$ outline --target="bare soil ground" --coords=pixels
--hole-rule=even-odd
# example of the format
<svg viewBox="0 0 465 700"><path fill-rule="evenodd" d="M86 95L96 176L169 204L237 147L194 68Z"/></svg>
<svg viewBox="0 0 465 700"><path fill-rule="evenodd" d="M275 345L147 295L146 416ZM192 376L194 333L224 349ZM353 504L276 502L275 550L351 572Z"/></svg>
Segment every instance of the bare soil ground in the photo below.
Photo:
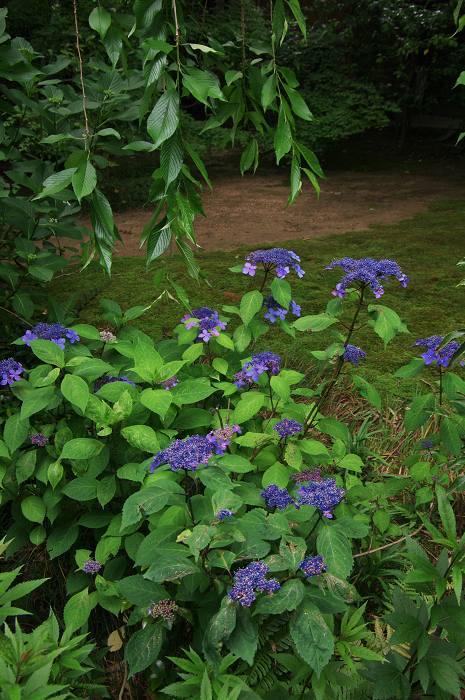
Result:
<svg viewBox="0 0 465 700"><path fill-rule="evenodd" d="M228 160L213 160L207 164L213 187L213 193L205 186L203 201L207 218L197 216L194 223L197 242L203 248L210 251L230 250L242 243L258 246L298 238L306 240L316 237L367 229L374 224L391 224L428 210L429 203L436 199L465 198L465 158L459 154L442 149L433 140L420 148L396 156L395 162L389 163L390 150L396 145L377 141L365 152L369 164L375 156L377 162L387 161L386 169L363 172L331 168L332 162L323 165L327 180L321 180L321 192L319 198L308 180L304 181L301 193L293 205L285 209L290 189L288 166L258 169L256 176L247 173L242 179L237 165ZM115 221L126 246L118 245L118 256L144 255L145 251L139 249L141 232L153 212L153 206L115 214ZM345 166L344 159L338 158L336 162ZM89 225L90 221L83 217L82 224Z"/></svg>

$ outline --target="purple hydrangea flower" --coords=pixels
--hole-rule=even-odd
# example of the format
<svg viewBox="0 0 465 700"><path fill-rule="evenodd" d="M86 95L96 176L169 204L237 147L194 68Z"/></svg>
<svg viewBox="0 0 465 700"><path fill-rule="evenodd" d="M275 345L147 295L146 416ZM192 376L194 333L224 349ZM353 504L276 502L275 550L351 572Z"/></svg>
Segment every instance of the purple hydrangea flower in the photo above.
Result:
<svg viewBox="0 0 465 700"><path fill-rule="evenodd" d="M245 606L249 607L256 598L255 590L262 592L266 590L270 595L281 588L279 582L275 579L266 580L265 576L270 567L266 566L263 562L253 562L246 567L235 572L235 584L232 589L228 591L228 596L234 601L240 602L243 607Z"/></svg>
<svg viewBox="0 0 465 700"><path fill-rule="evenodd" d="M109 383L118 382L124 382L134 386L136 385L124 376L119 377L111 376L106 376L97 380L94 385L94 392L98 392L103 386Z"/></svg>
<svg viewBox="0 0 465 700"><path fill-rule="evenodd" d="M328 518L332 518L332 509L339 504L346 491L338 487L334 479L330 478L317 482L311 482L306 486L301 485L299 489L299 496L296 502L296 507L299 508L303 505L308 504L321 510L323 515Z"/></svg>
<svg viewBox="0 0 465 700"><path fill-rule="evenodd" d="M324 556L317 556L315 557L309 557L303 560L302 561L299 566L299 569L304 571L308 578L310 578L321 573L323 571L327 570L328 566L324 565Z"/></svg>
<svg viewBox="0 0 465 700"><path fill-rule="evenodd" d="M47 438L41 433L37 433L35 434L30 436L31 443L40 446L44 446L49 442Z"/></svg>
<svg viewBox="0 0 465 700"><path fill-rule="evenodd" d="M104 342L116 342L117 340L116 336L112 333L109 331L100 331L99 336L100 334L100 340Z"/></svg>
<svg viewBox="0 0 465 700"><path fill-rule="evenodd" d="M185 325L186 329L197 327L199 332L194 342L207 342L214 336L218 337L220 332L226 328L227 323L221 321L218 312L208 308L209 307L203 307L198 309L194 309L190 314L186 314L181 321Z"/></svg>
<svg viewBox="0 0 465 700"><path fill-rule="evenodd" d="M305 273L299 266L300 258L292 251L280 248L274 248L270 250L256 250L246 257L246 261L250 261L250 267L253 267L253 275L258 264L261 263L266 271L276 270L277 276L282 279L289 273L291 266L301 278ZM252 274L247 266L249 262L246 262L243 269L243 274Z"/></svg>
<svg viewBox="0 0 465 700"><path fill-rule="evenodd" d="M95 574L99 572L102 567L101 563L92 559L90 559L84 564L83 569L85 573L88 573Z"/></svg>
<svg viewBox="0 0 465 700"><path fill-rule="evenodd" d="M421 444L421 448L424 450L431 449L435 446L434 445L433 441L427 440L423 440Z"/></svg>
<svg viewBox="0 0 465 700"><path fill-rule="evenodd" d="M225 424L223 428L216 429L207 434L206 439L211 443L217 446L217 448L222 452L215 452L220 455L230 444L236 433L242 434L240 427L236 425Z"/></svg>
<svg viewBox="0 0 465 700"><path fill-rule="evenodd" d="M262 305L267 308L267 313L265 313L264 318L268 319L273 324L277 318L284 320L286 315L289 312L285 309L275 300L273 295L269 295L263 299ZM293 314L297 316L300 316L301 307L297 305L295 301L291 300L290 305L290 309Z"/></svg>
<svg viewBox="0 0 465 700"><path fill-rule="evenodd" d="M244 274L248 274L251 276L255 276L255 272L257 268L257 266L252 264L248 262L247 261L244 265L242 272Z"/></svg>
<svg viewBox="0 0 465 700"><path fill-rule="evenodd" d="M302 470L302 472L295 474L291 475L290 478L292 480L297 484L311 481L319 483L323 481L319 468L314 468L313 470L307 469Z"/></svg>
<svg viewBox="0 0 465 700"><path fill-rule="evenodd" d="M11 358L3 360L0 361L0 385L11 385L15 381L19 381L21 378L21 373L25 370L20 363L15 361Z"/></svg>
<svg viewBox="0 0 465 700"><path fill-rule="evenodd" d="M428 350L420 356L424 359L426 366L437 360L437 365L446 368L448 365L453 355L459 348L460 344L455 341L449 342L446 346L439 350L438 349L443 340L443 336L439 335L435 335L424 339L419 339L409 347L420 346L424 347ZM465 362L461 361L460 364L463 366Z"/></svg>
<svg viewBox="0 0 465 700"><path fill-rule="evenodd" d="M287 436L292 436L300 432L302 432L303 426L295 420L291 419L283 419L282 421L275 424L273 428L279 435L283 438Z"/></svg>
<svg viewBox="0 0 465 700"><path fill-rule="evenodd" d="M49 340L53 342L63 349L65 346L65 339L68 338L72 344L73 343L80 340L78 334L59 323L50 324L44 323L38 323L32 330L28 330L21 338L30 348L30 341L38 339L42 339Z"/></svg>
<svg viewBox="0 0 465 700"><path fill-rule="evenodd" d="M166 380L160 382L156 382L156 383L162 385L166 391L173 387L178 385L179 381L176 376L174 376Z"/></svg>
<svg viewBox="0 0 465 700"><path fill-rule="evenodd" d="M371 258L366 258L358 260L348 257L336 260L324 269L332 269L337 266L342 268L347 274L342 278L341 282L336 285L333 295L344 298L347 288L355 283L359 283L361 287L369 286L374 293L376 298L380 298L384 292L380 280L386 280L390 276L395 276L403 287L406 287L409 280L395 261L387 259L378 261Z"/></svg>
<svg viewBox="0 0 465 700"><path fill-rule="evenodd" d="M236 513L228 509L222 509L216 514L215 519L221 521L226 517L230 517Z"/></svg>
<svg viewBox="0 0 465 700"><path fill-rule="evenodd" d="M275 484L269 484L265 489L261 491L260 496L266 501L268 506L271 507L277 506L278 510L284 510L288 505L296 503L295 502L288 493L286 489L281 489Z"/></svg>
<svg viewBox="0 0 465 700"><path fill-rule="evenodd" d="M290 305L290 309L293 314L298 317L300 317L301 313L301 306L300 306L293 300L291 300Z"/></svg>
<svg viewBox="0 0 465 700"><path fill-rule="evenodd" d="M160 616L165 620L170 622L174 620L174 613L179 609L175 601L167 599L159 601L156 605L152 600L152 604L148 611L148 614L155 618L155 617Z"/></svg>
<svg viewBox="0 0 465 700"><path fill-rule="evenodd" d="M366 353L358 347L350 344L344 347L343 360L345 362L359 364L360 359L363 359L367 357Z"/></svg>
<svg viewBox="0 0 465 700"><path fill-rule="evenodd" d="M216 454L222 455L223 453L218 440L212 441L205 436L195 435L183 440L178 439L173 441L169 447L162 451L158 452L154 459L150 468L152 473L161 464L165 463L170 465L171 470L175 472L184 469L191 471L197 470L199 464L208 464L208 460L212 456L214 449Z"/></svg>
<svg viewBox="0 0 465 700"><path fill-rule="evenodd" d="M234 375L235 385L240 388L246 384L246 382L251 383L258 381L259 375L265 372L275 375L279 373L279 369L280 357L270 352L265 352L261 353L253 353L251 362L246 362L242 370Z"/></svg>

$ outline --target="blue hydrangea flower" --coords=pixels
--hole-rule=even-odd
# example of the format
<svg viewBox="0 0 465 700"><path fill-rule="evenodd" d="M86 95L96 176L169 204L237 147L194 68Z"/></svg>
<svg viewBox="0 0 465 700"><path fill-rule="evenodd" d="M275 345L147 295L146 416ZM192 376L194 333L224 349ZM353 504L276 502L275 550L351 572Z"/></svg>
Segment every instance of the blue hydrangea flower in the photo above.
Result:
<svg viewBox="0 0 465 700"><path fill-rule="evenodd" d="M211 436L206 436L194 435L184 440L176 439L164 450L158 452L153 461L150 470L153 473L155 469L161 464L165 463L170 465L171 470L175 472L184 469L191 471L197 470L199 464L207 464L214 451L218 455L224 454L218 439L211 440Z"/></svg>
<svg viewBox="0 0 465 700"><path fill-rule="evenodd" d="M301 485L299 489L299 496L296 502L296 507L299 508L303 505L308 504L321 510L323 515L328 518L332 518L332 509L339 504L346 491L338 487L334 479L330 478L317 482L310 482L307 486Z"/></svg>
<svg viewBox="0 0 465 700"><path fill-rule="evenodd" d="M282 421L275 424L273 428L279 435L283 438L287 436L292 436L302 431L303 427L298 421L291 419L283 419Z"/></svg>
<svg viewBox="0 0 465 700"><path fill-rule="evenodd" d="M165 388L164 389L168 391L171 388L178 385L179 381L176 376L174 376L164 381L156 382L156 383L161 385Z"/></svg>
<svg viewBox="0 0 465 700"><path fill-rule="evenodd" d="M278 510L284 510L288 505L296 503L295 502L288 493L286 489L281 489L275 484L269 484L265 489L261 491L260 496L266 501L268 506L271 507L277 506Z"/></svg>
<svg viewBox="0 0 465 700"><path fill-rule="evenodd" d="M242 271L245 274L255 275L255 270L260 262L266 272L275 269L277 275L281 280L289 273L291 267L295 270L300 278L305 274L298 264L301 258L292 251L280 248L274 248L270 250L256 250L246 257L246 262Z"/></svg>
<svg viewBox="0 0 465 700"><path fill-rule="evenodd" d="M245 386L246 383L253 383L258 381L259 375L265 372L275 375L279 373L280 356L269 352L265 352L261 353L253 353L251 362L246 362L242 370L234 375L234 382L237 387Z"/></svg>
<svg viewBox="0 0 465 700"><path fill-rule="evenodd" d="M207 342L214 336L218 337L220 332L226 328L227 323L221 321L218 312L208 308L209 307L203 307L198 309L194 309L190 314L186 314L181 321L185 325L186 329L197 327L199 332L194 342Z"/></svg>
<svg viewBox="0 0 465 700"><path fill-rule="evenodd" d="M256 598L255 590L262 592L266 590L270 595L281 588L279 582L275 579L266 580L265 576L270 567L266 566L263 562L253 562L246 567L235 572L235 584L232 589L228 591L228 596L234 601L240 602L243 607L245 606L249 607Z"/></svg>
<svg viewBox="0 0 465 700"><path fill-rule="evenodd" d="M424 359L426 366L437 360L437 365L446 368L448 365L453 355L460 346L460 344L455 341L449 342L445 347L438 351L438 349L443 340L443 336L439 335L435 335L424 339L419 339L409 347L420 346L424 347L428 350L420 356ZM461 361L460 364L463 366L465 362Z"/></svg>
<svg viewBox="0 0 465 700"><path fill-rule="evenodd" d="M95 574L99 572L102 567L101 563L92 559L89 559L85 564L84 562L83 569L85 573L88 573Z"/></svg>
<svg viewBox="0 0 465 700"><path fill-rule="evenodd" d="M21 373L25 370L20 363L15 361L11 358L3 360L0 361L0 385L11 385L15 381L19 381L21 378Z"/></svg>
<svg viewBox="0 0 465 700"><path fill-rule="evenodd" d="M119 377L113 376L105 376L95 381L94 387L94 392L98 392L103 386L109 383L118 382L124 382L134 386L136 385L124 376Z"/></svg>
<svg viewBox="0 0 465 700"><path fill-rule="evenodd" d="M42 339L49 340L53 342L64 350L66 337L73 343L80 340L78 334L59 323L52 324L42 323L38 323L32 330L28 330L21 338L30 348L30 341L38 339Z"/></svg>
<svg viewBox="0 0 465 700"><path fill-rule="evenodd" d="M403 287L406 287L409 280L395 261L387 259L378 261L371 258L366 258L358 260L348 257L336 260L324 269L332 269L337 266L342 268L347 274L342 278L341 282L336 285L333 295L344 298L347 288L358 282L362 286L368 286L374 293L376 298L380 298L384 292L380 280L386 280L390 276L395 276Z"/></svg>
<svg viewBox="0 0 465 700"><path fill-rule="evenodd" d="M424 450L431 449L435 446L434 445L433 441L427 440L423 440L421 444L421 448Z"/></svg>
<svg viewBox="0 0 465 700"><path fill-rule="evenodd" d="M286 315L289 312L285 309L275 300L273 295L269 295L263 299L262 305L267 308L267 313L265 313L264 318L268 319L273 324L278 318L284 320ZM290 305L290 309L292 313L296 316L300 316L301 307L297 305L295 301L291 300Z"/></svg>
<svg viewBox="0 0 465 700"><path fill-rule="evenodd" d="M304 571L304 572L308 578L318 575L323 571L327 570L328 567L324 564L324 556L317 556L315 557L309 557L303 560L302 561L299 566L299 569Z"/></svg>
<svg viewBox="0 0 465 700"><path fill-rule="evenodd" d="M240 427L237 425L226 424L221 428L216 429L207 434L206 439L211 443L216 445L216 449L221 451L219 453L217 450L216 454L222 454L227 447L231 444L231 441L237 432L240 436L242 433Z"/></svg>
<svg viewBox="0 0 465 700"><path fill-rule="evenodd" d="M40 446L44 446L49 442L47 438L41 433L37 433L35 434L30 436L31 443Z"/></svg>
<svg viewBox="0 0 465 700"><path fill-rule="evenodd" d="M366 353L358 347L350 344L349 344L344 348L343 358L344 362L359 364L360 359L363 359L367 357Z"/></svg>
<svg viewBox="0 0 465 700"><path fill-rule="evenodd" d="M226 517L230 517L236 513L228 509L222 509L216 514L215 519L221 521Z"/></svg>

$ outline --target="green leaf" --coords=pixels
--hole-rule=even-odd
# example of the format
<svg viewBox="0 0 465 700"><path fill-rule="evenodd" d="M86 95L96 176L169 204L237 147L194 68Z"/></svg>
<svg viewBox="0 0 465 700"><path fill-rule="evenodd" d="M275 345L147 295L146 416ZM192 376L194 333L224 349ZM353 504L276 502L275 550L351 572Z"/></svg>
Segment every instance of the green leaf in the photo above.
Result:
<svg viewBox="0 0 465 700"><path fill-rule="evenodd" d="M261 293L256 290L244 294L240 304L240 314L244 325L247 326L256 314L258 312L262 309L263 297Z"/></svg>
<svg viewBox="0 0 465 700"><path fill-rule="evenodd" d="M409 364L402 367L397 370L393 377L400 378L412 378L418 376L422 371L425 366L423 358L414 358Z"/></svg>
<svg viewBox="0 0 465 700"><path fill-rule="evenodd" d="M84 476L72 480L61 489L61 492L73 500L85 502L96 498L97 494L98 482L95 478L86 477Z"/></svg>
<svg viewBox="0 0 465 700"><path fill-rule="evenodd" d="M420 427L429 419L435 406L435 399L433 394L427 394L418 397L406 408L410 409L405 412L404 420L405 426L408 431L413 431Z"/></svg>
<svg viewBox="0 0 465 700"><path fill-rule="evenodd" d="M258 153L259 155L258 143L255 138L251 138L242 154L240 162L240 169L242 177L246 171L250 168L255 160L254 175L258 164Z"/></svg>
<svg viewBox="0 0 465 700"><path fill-rule="evenodd" d="M179 130L177 129L173 134L173 135L163 142L160 155L160 168L167 188L179 176L183 162L183 141Z"/></svg>
<svg viewBox="0 0 465 700"><path fill-rule="evenodd" d="M253 615L260 614L265 614L274 615L283 613L286 610L290 611L295 610L302 601L305 593L305 587L301 580L293 579L284 583L281 589L271 595L264 595L258 600L254 610Z"/></svg>
<svg viewBox="0 0 465 700"><path fill-rule="evenodd" d="M122 429L121 432L122 436L129 442L129 444L143 451L151 453L157 453L160 449L156 434L156 433L149 425L133 425Z"/></svg>
<svg viewBox="0 0 465 700"><path fill-rule="evenodd" d="M60 387L63 394L66 399L80 408L84 413L89 397L89 388L86 382L77 375L66 374L63 380Z"/></svg>
<svg viewBox="0 0 465 700"><path fill-rule="evenodd" d="M294 89L285 84L283 84L290 101L292 109L296 115L303 119L307 121L313 121L314 118L307 105L301 95Z"/></svg>
<svg viewBox="0 0 465 700"><path fill-rule="evenodd" d="M120 56L122 48L123 39L121 30L116 26L110 26L103 40L104 45L108 56L113 66L115 66Z"/></svg>
<svg viewBox="0 0 465 700"><path fill-rule="evenodd" d="M143 342L139 339L136 346L134 354L134 361L135 365L134 370L145 381L151 382L155 379L156 374L163 365L163 360L157 351L152 347Z"/></svg>
<svg viewBox="0 0 465 700"><path fill-rule="evenodd" d="M18 458L15 468L17 482L20 484L27 480L34 473L37 456L37 450L33 449L26 452L22 452ZM8 452L4 446L7 453L6 455L0 455L9 458Z"/></svg>
<svg viewBox="0 0 465 700"><path fill-rule="evenodd" d="M271 387L274 393L285 402L289 399L290 395L290 386L288 382L284 380L281 376L277 375L271 377L270 382Z"/></svg>
<svg viewBox="0 0 465 700"><path fill-rule="evenodd" d="M237 454L233 455L226 454L218 460L218 466L222 469L238 473L246 473L254 470L254 466L248 460L241 456Z"/></svg>
<svg viewBox="0 0 465 700"><path fill-rule="evenodd" d="M200 383L193 380L188 380L181 383L171 389L170 391L173 401L180 405L195 403L199 401L202 401L213 393L216 390L207 384Z"/></svg>
<svg viewBox="0 0 465 700"><path fill-rule="evenodd" d="M162 510L168 501L170 494L154 486L143 490L134 494L127 498L124 504L122 514L122 519L120 531L122 531L128 526L138 522L141 518L143 513L147 515Z"/></svg>
<svg viewBox="0 0 465 700"><path fill-rule="evenodd" d="M95 606L97 601L94 597L89 596L88 588L85 589L74 595L67 602L64 609L64 618L66 626L70 633L74 632L81 628L88 620L91 612Z"/></svg>
<svg viewBox="0 0 465 700"><path fill-rule="evenodd" d="M319 533L317 539L317 552L324 557L329 573L341 578L346 579L352 570L353 564L352 553L350 543L346 536L333 527L325 526Z"/></svg>
<svg viewBox="0 0 465 700"><path fill-rule="evenodd" d="M129 665L130 672L130 676L144 670L153 663L157 658L161 648L163 636L162 629L163 631L162 622L160 621L152 624L148 624L145 628L132 634L127 644L125 657Z"/></svg>
<svg viewBox="0 0 465 700"><path fill-rule="evenodd" d="M76 540L79 534L79 527L75 524L69 524L53 530L47 539L47 550L51 559L55 558L69 550Z"/></svg>
<svg viewBox="0 0 465 700"><path fill-rule="evenodd" d="M72 185L77 198L80 204L82 197L90 194L95 188L97 184L97 175L95 169L91 163L87 160L80 164L77 169L72 178Z"/></svg>
<svg viewBox="0 0 465 700"><path fill-rule="evenodd" d="M277 75L273 72L268 78L263 86L261 93L261 104L265 112L276 97L277 91Z"/></svg>
<svg viewBox="0 0 465 700"><path fill-rule="evenodd" d="M200 700L212 700L212 688L210 680L208 674L207 668L205 668L202 678L200 689Z"/></svg>
<svg viewBox="0 0 465 700"><path fill-rule="evenodd" d="M65 366L64 352L57 344L47 340L38 339L36 340L30 341L30 345L33 352L39 359L48 364L55 365L61 368Z"/></svg>
<svg viewBox="0 0 465 700"><path fill-rule="evenodd" d="M250 343L252 337L251 332L245 325L240 325L234 332L233 339L236 352L241 353L247 348Z"/></svg>
<svg viewBox="0 0 465 700"><path fill-rule="evenodd" d="M381 412L381 399L380 395L376 389L367 381L363 378L359 376L353 376L352 378L360 393L365 399L373 405Z"/></svg>
<svg viewBox="0 0 465 700"><path fill-rule="evenodd" d="M158 148L163 142L173 135L177 128L179 123L179 97L177 92L173 87L162 94L150 115L147 122L147 129L154 142L154 148Z"/></svg>
<svg viewBox="0 0 465 700"><path fill-rule="evenodd" d="M290 632L298 653L304 660L316 673L319 678L323 669L329 662L334 651L334 643L333 636L325 622L323 616L315 605L307 601L303 601L291 616L290 625Z"/></svg>
<svg viewBox="0 0 465 700"><path fill-rule="evenodd" d="M156 602L167 597L165 589L161 586L151 581L149 581L139 574L122 579L118 583L121 593L125 599L134 605L141 607L145 607L149 608L152 601Z"/></svg>
<svg viewBox="0 0 465 700"><path fill-rule="evenodd" d="M460 427L446 417L444 417L441 424L440 433L440 437L446 451L455 455L459 455L463 447L461 438L463 434L463 428Z"/></svg>
<svg viewBox="0 0 465 700"><path fill-rule="evenodd" d="M258 645L258 627L252 618L249 607L240 606L237 610L236 617L236 626L226 643L227 646L235 655L244 660L252 667L255 655Z"/></svg>
<svg viewBox="0 0 465 700"><path fill-rule="evenodd" d="M42 523L44 519L46 511L46 507L44 501L37 496L31 496L24 499L21 503L21 509L23 514L28 520L33 522Z"/></svg>
<svg viewBox="0 0 465 700"><path fill-rule="evenodd" d="M145 389L140 396L140 400L142 404L158 415L159 415L163 420L171 404L171 395L169 391L165 390L161 390Z"/></svg>
<svg viewBox="0 0 465 700"><path fill-rule="evenodd" d="M60 456L60 459L75 459L86 460L98 454L104 448L104 443L90 438L78 438L70 440L66 443Z"/></svg>
<svg viewBox="0 0 465 700"><path fill-rule="evenodd" d="M452 541L456 541L456 519L451 505L443 488L438 485L436 488L436 493L438 501L438 508L442 523L448 536Z"/></svg>
<svg viewBox="0 0 465 700"><path fill-rule="evenodd" d="M289 481L289 473L287 469L284 465L279 462L277 462L268 468L264 473L262 479L262 484L265 489L269 484L276 484L280 489L286 488Z"/></svg>
<svg viewBox="0 0 465 700"><path fill-rule="evenodd" d="M21 416L18 412L8 418L5 424L3 438L11 454L28 438L29 434L28 426L29 426L28 421L21 420Z"/></svg>
<svg viewBox="0 0 465 700"><path fill-rule="evenodd" d="M463 666L445 653L436 653L435 655L429 654L425 657L431 677L443 691L452 697L456 698L461 696L461 692L460 679L463 674Z"/></svg>
<svg viewBox="0 0 465 700"><path fill-rule="evenodd" d="M111 24L111 17L109 13L103 8L99 6L93 9L89 16L89 24L92 29L100 34L100 39L103 40L107 31Z"/></svg>
<svg viewBox="0 0 465 700"><path fill-rule="evenodd" d="M43 191L34 197L34 200L43 198L60 192L66 188L71 182L76 168L69 168L57 173L55 173L46 179L43 184Z"/></svg>
<svg viewBox="0 0 465 700"><path fill-rule="evenodd" d="M299 318L293 322L293 327L301 331L309 330L313 332L318 332L324 330L333 324L337 322L337 318L324 314L320 314L313 316L306 316Z"/></svg>
<svg viewBox="0 0 465 700"><path fill-rule="evenodd" d="M154 563L153 563L145 574L145 577L155 582L172 581L182 578L191 574L196 574L200 573L200 569L189 559L183 556L177 555L164 556L161 552L160 555Z"/></svg>
<svg viewBox="0 0 465 700"><path fill-rule="evenodd" d="M280 305L286 309L289 309L289 305L291 301L292 292L290 284L286 280L275 277L270 287L272 293L274 298Z"/></svg>
<svg viewBox="0 0 465 700"><path fill-rule="evenodd" d="M275 132L274 141L274 147L276 155L276 161L278 165L283 156L287 154L291 148L292 144L292 138L290 126L285 117L285 113L282 104L279 109L278 124Z"/></svg>
<svg viewBox="0 0 465 700"><path fill-rule="evenodd" d="M207 172L203 163L201 159L191 145L184 141L184 144L189 153L189 154L202 175L207 183L212 192L212 186L208 176Z"/></svg>
<svg viewBox="0 0 465 700"><path fill-rule="evenodd" d="M409 332L403 320L390 308L377 304L368 306L368 313L374 321L373 329L384 342L385 346L400 332L408 333Z"/></svg>
<svg viewBox="0 0 465 700"><path fill-rule="evenodd" d="M373 518L373 522L380 532L384 533L389 526L390 522L390 516L388 512L384 509L379 509L374 513Z"/></svg>
<svg viewBox="0 0 465 700"><path fill-rule="evenodd" d="M48 387L39 388L32 391L28 394L23 401L21 408L21 419L23 420L47 407L52 401L55 395L55 386L46 386Z"/></svg>
<svg viewBox="0 0 465 700"><path fill-rule="evenodd" d="M206 659L212 666L216 675L218 674L220 660L219 653L225 639L229 638L236 625L236 618L237 604L228 598L225 598L223 604L218 613L212 617L205 631L203 638L203 646Z"/></svg>
<svg viewBox="0 0 465 700"><path fill-rule="evenodd" d="M250 391L242 394L240 402L237 405L234 411L234 423L241 424L257 415L259 410L261 409L265 402L265 398L264 394L254 391Z"/></svg>
<svg viewBox="0 0 465 700"><path fill-rule="evenodd" d="M339 463L338 466L358 473L362 473L362 468L364 464L362 460L358 455L352 454L346 454Z"/></svg>

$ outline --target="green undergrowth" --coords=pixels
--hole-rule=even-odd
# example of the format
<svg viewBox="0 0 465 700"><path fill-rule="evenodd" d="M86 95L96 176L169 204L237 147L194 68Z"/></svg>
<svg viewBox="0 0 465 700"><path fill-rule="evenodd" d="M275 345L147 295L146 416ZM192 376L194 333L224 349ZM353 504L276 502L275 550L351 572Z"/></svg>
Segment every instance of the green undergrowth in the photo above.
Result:
<svg viewBox="0 0 465 700"><path fill-rule="evenodd" d="M384 349L382 340L369 335L369 329L360 329L353 342L369 354L362 366L349 368L374 383L378 389L399 395L408 400L424 390L424 381L392 379L392 373L423 351L409 347L415 340L435 334L444 334L464 326L463 310L464 290L457 286L463 276L456 264L463 252L463 223L465 212L465 200L447 200L434 201L428 211L393 225L373 225L369 230L322 237L308 241L295 239L275 244L295 251L301 258L305 276L299 280L293 272L291 281L295 300L302 308L302 315L314 315L325 309L330 293L342 275L339 267L331 271L323 269L335 258L352 257L393 258L412 281L403 289L395 279L385 285L385 294L377 301L374 297L368 298L369 303L379 303L393 308L405 321L411 334L401 333ZM229 272L229 268L243 261L246 255L257 247L241 245L229 252L197 250L196 260L205 273L211 287L190 278L181 263L177 259L160 258L146 270L144 258L114 258L112 280L100 296L117 301L123 309L152 303L164 289L155 289L153 282L154 273L163 265L171 277L186 290L193 308L204 305L220 310L221 306L236 306L245 292L257 288L261 282L259 269L255 278ZM334 340L329 330L322 333L297 333L295 340L275 325L267 335L258 340L255 350L271 350L284 356L287 364L306 370L316 366L316 360L308 353L326 348ZM156 339L169 336L185 312L184 307L165 296L132 324ZM71 278L73 291L82 292L103 282L100 268L70 277L62 277L47 285L47 291L62 301L69 295ZM79 321L103 327L99 295L80 311ZM233 331L237 324L236 316L223 312L230 320L226 331ZM436 381L432 372L421 376L428 381Z"/></svg>

